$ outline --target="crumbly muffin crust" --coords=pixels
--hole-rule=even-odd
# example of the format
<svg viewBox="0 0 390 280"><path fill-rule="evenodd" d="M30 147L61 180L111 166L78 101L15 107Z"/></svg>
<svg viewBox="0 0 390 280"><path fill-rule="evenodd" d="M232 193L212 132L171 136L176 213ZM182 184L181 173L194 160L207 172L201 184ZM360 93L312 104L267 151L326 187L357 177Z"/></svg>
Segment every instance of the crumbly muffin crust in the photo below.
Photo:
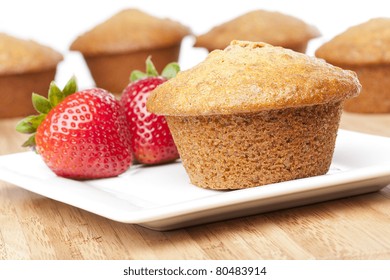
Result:
<svg viewBox="0 0 390 280"><path fill-rule="evenodd" d="M338 35L317 49L315 55L324 59L330 63L338 65L362 65L385 64L390 64L390 18L375 18L365 22L351 27L344 32Z"/></svg>
<svg viewBox="0 0 390 280"><path fill-rule="evenodd" d="M279 47L274 47L268 44L243 41L234 41L224 50L216 50L210 53L206 60L189 70L180 72L176 77L161 85L153 91L147 102L147 109L158 114L183 116L192 115L234 114L258 112L264 110L279 109L335 102L356 96L360 90L360 85L355 73L331 65L322 60Z"/></svg>
<svg viewBox="0 0 390 280"><path fill-rule="evenodd" d="M277 110L264 111L256 113L212 116L167 116L167 120L185 168L192 184L205 188L218 189L240 189L264 185L289 180L325 174L328 170L332 159L342 106L340 102L325 104Z"/></svg>
<svg viewBox="0 0 390 280"><path fill-rule="evenodd" d="M280 46L294 49L295 46L305 44L311 39L319 36L320 32L313 26L307 24L303 21L292 16L276 12L261 10L255 10L247 13L222 24L213 28L205 34L197 36L195 46L198 47L205 47L210 50L219 49L224 49L233 40L243 40L259 42L265 42L276 46Z"/></svg>
<svg viewBox="0 0 390 280"><path fill-rule="evenodd" d="M60 53L49 47L40 44L31 40L25 40L14 37L4 33L0 33L0 75L6 75L37 72L44 71L56 67L59 62L64 58Z"/></svg>
<svg viewBox="0 0 390 280"><path fill-rule="evenodd" d="M130 52L146 49L155 49L168 47L180 44L183 37L191 33L188 27L169 19L161 19L145 13L136 9L126 9L116 14L104 22L96 26L79 37L71 44L69 49L79 51L86 56L92 56L104 54Z"/></svg>

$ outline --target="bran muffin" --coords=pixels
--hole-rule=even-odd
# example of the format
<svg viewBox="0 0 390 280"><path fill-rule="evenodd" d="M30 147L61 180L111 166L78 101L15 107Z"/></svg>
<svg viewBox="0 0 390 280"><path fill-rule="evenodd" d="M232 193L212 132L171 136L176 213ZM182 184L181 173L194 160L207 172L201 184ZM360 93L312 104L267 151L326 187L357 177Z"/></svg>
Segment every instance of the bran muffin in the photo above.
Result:
<svg viewBox="0 0 390 280"><path fill-rule="evenodd" d="M255 10L247 13L215 27L206 33L196 37L195 47L203 47L210 51L217 49L223 49L228 46L232 40L236 40L259 41L268 43L275 46L279 46L303 53L306 51L307 45L310 40L319 36L320 32L313 26L307 24L303 21L297 18L278 12L274 12L262 10Z"/></svg>
<svg viewBox="0 0 390 280"><path fill-rule="evenodd" d="M240 189L300 178L325 174L328 170L332 159L337 131L344 100L356 96L360 90L360 85L355 73L328 64L323 60L312 57L290 50L261 43L242 41L233 41L226 49L212 51L204 61L191 69L179 73L176 77L161 85L152 92L147 102L147 110L165 116L181 157L184 166L193 184L204 188L219 189Z"/></svg>
<svg viewBox="0 0 390 280"><path fill-rule="evenodd" d="M360 113L390 113L390 18L375 18L361 24L351 27L344 32L338 35L317 49L315 55L326 60L328 62L345 69L349 69L356 72L362 85L362 91L359 97L350 100L346 102L344 108L346 111Z"/></svg>
<svg viewBox="0 0 390 280"><path fill-rule="evenodd" d="M178 61L181 42L186 35L190 34L190 30L180 23L167 19L161 19L135 9L126 9L112 16L112 17L75 39L69 49L76 51L80 51L84 57L97 86L104 88L115 93L120 93L126 86L129 82L130 73L134 70L144 68L146 58L151 55L154 63L158 71L162 70L164 66L173 61Z"/></svg>
<svg viewBox="0 0 390 280"><path fill-rule="evenodd" d="M54 80L58 63L63 59L63 55L49 47L45 46L34 41L21 39L4 33L0 33L0 86L1 90L0 95L0 118L18 117L32 114L36 111L31 104L31 96L32 92L45 93L51 81Z"/></svg>

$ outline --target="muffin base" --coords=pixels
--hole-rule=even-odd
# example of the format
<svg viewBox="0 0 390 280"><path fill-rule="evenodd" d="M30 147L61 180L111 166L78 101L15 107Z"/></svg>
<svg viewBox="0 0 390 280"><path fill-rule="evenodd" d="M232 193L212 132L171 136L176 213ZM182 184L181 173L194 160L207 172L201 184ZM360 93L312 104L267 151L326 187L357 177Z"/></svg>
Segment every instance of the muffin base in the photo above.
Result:
<svg viewBox="0 0 390 280"><path fill-rule="evenodd" d="M103 88L113 93L120 94L129 83L130 75L133 70L145 71L145 64L146 58L150 55L157 70L161 73L164 67L169 63L178 61L180 49L180 45L176 45L171 47L158 49L138 51L136 52L95 56L83 56L86 62L97 87Z"/></svg>
<svg viewBox="0 0 390 280"><path fill-rule="evenodd" d="M325 174L329 169L333 155L334 149L342 108L341 102L278 110L265 111L249 114L196 116L166 116L170 129L191 183L199 187L215 189L240 189L264 185L272 183Z"/></svg>
<svg viewBox="0 0 390 280"><path fill-rule="evenodd" d="M50 82L55 79L56 69L49 69L49 70L33 73L16 74L10 75L0 76L0 86L1 90L0 95L0 118L22 117L33 114L37 114L32 105L31 98L32 93L35 92L47 97L47 93L49 88Z"/></svg>
<svg viewBox="0 0 390 280"><path fill-rule="evenodd" d="M359 96L346 101L344 107L345 111L359 113L390 113L390 66L386 65L370 66L361 67L344 65L341 68L352 70L356 72L362 85L362 90Z"/></svg>

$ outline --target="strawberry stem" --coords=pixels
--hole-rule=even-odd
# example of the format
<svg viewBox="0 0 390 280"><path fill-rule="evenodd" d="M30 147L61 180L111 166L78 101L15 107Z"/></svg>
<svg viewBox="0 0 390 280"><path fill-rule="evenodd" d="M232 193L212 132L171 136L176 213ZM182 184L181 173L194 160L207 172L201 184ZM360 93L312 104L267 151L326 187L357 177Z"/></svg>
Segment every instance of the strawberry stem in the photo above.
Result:
<svg viewBox="0 0 390 280"><path fill-rule="evenodd" d="M160 75L159 74L153 63L151 59L151 56L148 56L146 60L146 73L143 72L139 70L135 70L131 72L130 78L130 82L134 82L141 79L148 77L157 77ZM161 76L167 78L165 79L170 79L176 76L176 74L180 71L180 67L178 63L174 62L167 64L163 70Z"/></svg>
<svg viewBox="0 0 390 280"><path fill-rule="evenodd" d="M77 91L77 85L76 78L73 76L67 83L61 91L53 80L52 83L51 81L48 93L48 99L35 93L32 93L32 101L34 108L41 114L36 115L32 115L25 118L20 121L16 126L16 131L27 134L32 134L28 140L22 144L23 147L35 147L35 133L40 125L46 117L49 112L53 108L61 102L68 96Z"/></svg>

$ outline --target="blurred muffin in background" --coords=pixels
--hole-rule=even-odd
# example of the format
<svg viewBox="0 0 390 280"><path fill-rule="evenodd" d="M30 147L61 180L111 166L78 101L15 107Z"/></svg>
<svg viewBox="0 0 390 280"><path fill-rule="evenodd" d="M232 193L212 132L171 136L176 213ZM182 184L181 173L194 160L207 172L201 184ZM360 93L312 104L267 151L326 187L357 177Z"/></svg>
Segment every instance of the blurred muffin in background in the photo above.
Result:
<svg viewBox="0 0 390 280"><path fill-rule="evenodd" d="M277 12L261 10L255 10L247 13L213 28L205 34L200 35L196 37L195 47L204 47L210 52L215 49L223 49L228 46L232 40L238 40L259 41L268 43L275 46L279 46L290 49L295 51L305 53L309 40L320 36L320 32L316 27L309 25L297 18Z"/></svg>
<svg viewBox="0 0 390 280"><path fill-rule="evenodd" d="M315 53L316 56L324 59L328 62L345 69L349 69L356 72L363 88L361 94L356 98L347 101L344 106L345 110L350 112L365 113L390 113L390 18L376 18L352 27L343 32L326 43L319 47Z"/></svg>
<svg viewBox="0 0 390 280"><path fill-rule="evenodd" d="M145 59L151 54L154 63L158 71L161 71L166 64L174 61L178 61L181 43L182 39L191 32L189 28L177 22L167 19L163 19L155 17L135 9L126 9L116 14L107 20L75 39L70 48L71 50L80 51L84 57L97 86L104 88L115 93L120 93L129 82L130 73L136 69L145 69Z"/></svg>
<svg viewBox="0 0 390 280"><path fill-rule="evenodd" d="M34 41L17 38L4 33L0 33L0 118L18 117L33 114L35 110L32 105L31 100L31 95L33 91L43 95L47 94L50 82L55 79L57 64L64 58L61 54L49 47L40 44Z"/></svg>

